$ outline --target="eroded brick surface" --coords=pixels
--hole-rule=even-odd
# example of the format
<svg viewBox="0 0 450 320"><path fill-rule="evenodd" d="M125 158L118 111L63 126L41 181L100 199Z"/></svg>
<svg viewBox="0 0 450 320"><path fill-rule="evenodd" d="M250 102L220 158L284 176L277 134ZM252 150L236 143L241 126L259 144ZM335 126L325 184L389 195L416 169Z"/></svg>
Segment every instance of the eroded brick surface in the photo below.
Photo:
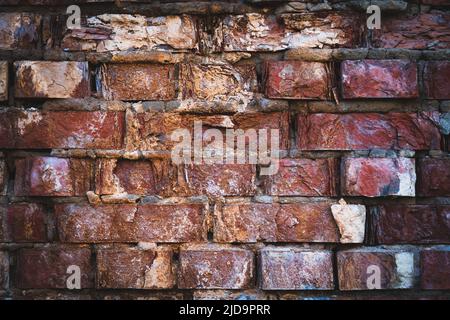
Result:
<svg viewBox="0 0 450 320"><path fill-rule="evenodd" d="M450 274L449 270L450 262L450 251L446 250L425 250L421 252L420 259L421 268L422 272L421 277L421 287L424 289L435 289L433 290L441 289L445 290L450 288Z"/></svg>
<svg viewBox="0 0 450 320"><path fill-rule="evenodd" d="M39 43L39 37L41 30L41 24L42 16L38 14L28 13L8 12L0 13L0 49L12 50L18 48L22 49L23 48L29 49L36 48Z"/></svg>

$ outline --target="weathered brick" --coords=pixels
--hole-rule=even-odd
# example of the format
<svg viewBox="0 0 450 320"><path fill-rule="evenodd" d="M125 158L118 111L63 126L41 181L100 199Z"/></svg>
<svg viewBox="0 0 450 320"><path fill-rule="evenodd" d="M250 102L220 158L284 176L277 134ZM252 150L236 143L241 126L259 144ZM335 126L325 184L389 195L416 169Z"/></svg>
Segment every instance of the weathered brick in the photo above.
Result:
<svg viewBox="0 0 450 320"><path fill-rule="evenodd" d="M6 61L0 61L0 101L4 101L8 100L9 80L8 66L8 62Z"/></svg>
<svg viewBox="0 0 450 320"><path fill-rule="evenodd" d="M13 114L4 109L0 111L0 148L10 148L14 147L15 142L15 138L13 126Z"/></svg>
<svg viewBox="0 0 450 320"><path fill-rule="evenodd" d="M97 288L107 288L146 289L164 289L173 288L175 281L175 276L173 272L172 259L172 250L156 248L154 249L147 249L128 247L119 247L117 248L100 248L97 252L97 280L96 284Z"/></svg>
<svg viewBox="0 0 450 320"><path fill-rule="evenodd" d="M239 113L233 116L221 115L206 116L174 113L148 112L143 112L139 113L127 112L127 139L126 148L131 151L136 149L154 151L167 150L171 150L181 141L176 139L172 140L171 136L174 131L178 129L186 129L190 134L189 138L194 139L194 128L195 122L201 122L203 133L208 129L218 129L226 136L226 129L241 130L255 129L253 130L267 129L267 136L268 146L271 146L272 130L279 130L279 149L284 150L288 149L289 141L289 114L285 112L261 113L254 112L248 113ZM228 142L224 138L224 147L233 147L233 144ZM203 138L203 147L208 145L207 139ZM188 138L183 136L184 140Z"/></svg>
<svg viewBox="0 0 450 320"><path fill-rule="evenodd" d="M10 235L8 230L7 221L7 209L6 205L0 205L0 243L3 242L9 242L10 240Z"/></svg>
<svg viewBox="0 0 450 320"><path fill-rule="evenodd" d="M324 12L316 13L285 14L278 18L273 15L265 15L254 13L242 15L238 15L226 16L223 20L220 33L216 33L216 43L221 43L224 51L276 51L293 48L351 47L360 44L363 23L362 25L361 15L344 13L329 13Z"/></svg>
<svg viewBox="0 0 450 320"><path fill-rule="evenodd" d="M298 116L297 144L299 149L304 150L356 150L385 149L402 149L419 150L440 149L441 137L437 125L440 115L436 112L422 112L420 113L389 113L385 114L367 113L334 114L322 113L303 115Z"/></svg>
<svg viewBox="0 0 450 320"><path fill-rule="evenodd" d="M83 243L120 242L164 242L171 243L197 241L203 241L206 237L204 204L179 204L169 205L145 204L137 206L133 205L111 205L93 206L86 204L56 204L55 211L59 238L62 242Z"/></svg>
<svg viewBox="0 0 450 320"><path fill-rule="evenodd" d="M446 290L450 289L450 250L447 248L441 250L437 249L433 249L427 250L422 251L420 255L421 277L421 289Z"/></svg>
<svg viewBox="0 0 450 320"><path fill-rule="evenodd" d="M227 100L234 96L243 96L248 95L252 92L257 90L257 85L256 66L250 64L234 66L230 64L182 64L180 68L180 76L182 83L182 94L184 99L194 99L211 101L220 100Z"/></svg>
<svg viewBox="0 0 450 320"><path fill-rule="evenodd" d="M348 60L342 62L341 66L342 78L342 94L345 99L362 98L413 98L418 97L417 68L416 63L404 60Z"/></svg>
<svg viewBox="0 0 450 320"><path fill-rule="evenodd" d="M423 81L424 85L425 93L428 98L435 99L450 99L450 89L447 82L450 77L450 61L430 61L425 63L423 74Z"/></svg>
<svg viewBox="0 0 450 320"><path fill-rule="evenodd" d="M116 14L104 14L97 16L87 17L86 26L79 29L68 30L62 40L61 47L70 51L91 51L104 52L111 51L150 50L164 49L177 50L186 50L195 49L197 45L196 27L193 17L185 15L176 16L154 17L147 17L140 15Z"/></svg>
<svg viewBox="0 0 450 320"><path fill-rule="evenodd" d="M325 250L313 250L291 247L267 247L259 251L259 262L260 288L264 290L330 290L334 289L333 278L333 255L331 251Z"/></svg>
<svg viewBox="0 0 450 320"><path fill-rule="evenodd" d="M381 26L381 30L374 30L373 39L373 44L375 47L388 48L420 49L443 49L450 48L450 40L448 36L448 26L450 22L450 14L442 11L434 10L428 13L420 13L416 15L406 15L402 17L395 15L384 17Z"/></svg>
<svg viewBox="0 0 450 320"><path fill-rule="evenodd" d="M450 243L450 206L414 205L384 205L379 207L377 214L372 219L372 224L374 239L377 244L387 244L410 243L420 244L433 243Z"/></svg>
<svg viewBox="0 0 450 320"><path fill-rule="evenodd" d="M226 204L216 209L214 217L214 241L219 242L255 242L259 241L272 242L338 242L339 236L337 228L331 214L329 203L306 203L274 204L249 203L245 204Z"/></svg>
<svg viewBox="0 0 450 320"><path fill-rule="evenodd" d="M97 81L98 89L102 94L105 99L112 100L170 100L175 98L176 92L175 70L173 65L167 65L145 64L142 63L138 64L105 64L100 67L99 78Z"/></svg>
<svg viewBox="0 0 450 320"><path fill-rule="evenodd" d="M450 6L450 2L447 0L421 0L421 3L424 4L428 5L443 6Z"/></svg>
<svg viewBox="0 0 450 320"><path fill-rule="evenodd" d="M91 261L91 252L88 247L56 246L47 246L39 248L24 248L19 250L17 254L17 265L16 284L18 288L25 289L67 289L67 281L71 274L67 272L69 267L74 265L80 267L81 281L81 288L93 288L93 278Z"/></svg>
<svg viewBox="0 0 450 320"><path fill-rule="evenodd" d="M411 252L392 249L386 249L375 247L370 247L366 248L362 248L338 251L337 255L339 286L339 290L357 290L380 289L407 289L413 287L414 277L414 254ZM375 280L379 274L379 283Z"/></svg>
<svg viewBox="0 0 450 320"><path fill-rule="evenodd" d="M83 98L90 96L89 81L89 68L87 62L76 62L30 61L18 61L14 63L16 77L15 86L15 96L18 98Z"/></svg>
<svg viewBox="0 0 450 320"><path fill-rule="evenodd" d="M0 289L6 289L8 288L9 278L9 257L8 253L4 251L0 251Z"/></svg>
<svg viewBox="0 0 450 320"><path fill-rule="evenodd" d="M418 171L418 194L422 196L450 196L450 158L420 158L417 163Z"/></svg>
<svg viewBox="0 0 450 320"><path fill-rule="evenodd" d="M8 177L7 167L6 162L4 159L0 158L0 196L5 194L6 193Z"/></svg>
<svg viewBox="0 0 450 320"><path fill-rule="evenodd" d="M42 18L40 14L26 13L4 12L0 14L0 49L12 50L17 49L30 49L38 47L40 41L41 23Z"/></svg>
<svg viewBox="0 0 450 320"><path fill-rule="evenodd" d="M7 229L9 233L9 237L12 242L46 242L47 240L46 214L45 209L42 205L35 203L15 203L8 206L7 217Z"/></svg>
<svg viewBox="0 0 450 320"><path fill-rule="evenodd" d="M97 111L93 112L75 111L56 112L50 111L34 111L14 111L6 112L6 117L5 121L0 121L0 132L6 135L5 139L0 138L0 147L8 148L33 149L56 148L67 148L71 149L80 148L113 149L121 148L124 136L125 117L124 112L105 112ZM12 141L7 141L9 136Z"/></svg>
<svg viewBox="0 0 450 320"><path fill-rule="evenodd" d="M325 99L329 97L329 91L331 80L329 74L327 65L324 63L316 62L294 61L269 61L266 65L266 82L265 87L267 97L272 98L299 99Z"/></svg>
<svg viewBox="0 0 450 320"><path fill-rule="evenodd" d="M74 159L50 157L29 157L22 159L16 159L16 172L14 190L15 196L84 196L86 192L90 190L92 175L92 161L83 159Z"/></svg>
<svg viewBox="0 0 450 320"><path fill-rule="evenodd" d="M338 227L340 235L340 243L363 243L365 236L366 214L366 209L364 205L347 204L345 200L341 199L338 204L333 204L331 207L332 214L335 221Z"/></svg>
<svg viewBox="0 0 450 320"><path fill-rule="evenodd" d="M264 178L264 192L270 195L287 196L336 196L338 164L337 159L327 158L329 159L281 159L279 162L279 168L277 173Z"/></svg>
<svg viewBox="0 0 450 320"><path fill-rule="evenodd" d="M251 251L229 246L205 245L192 245L181 248L180 253L180 264L178 272L178 287L184 289L243 289L251 287L253 283L254 261L254 256Z"/></svg>
<svg viewBox="0 0 450 320"><path fill-rule="evenodd" d="M410 158L345 158L343 166L343 180L342 191L344 195L353 196L380 197L378 196L415 196L415 184L416 180L415 165L415 160Z"/></svg>

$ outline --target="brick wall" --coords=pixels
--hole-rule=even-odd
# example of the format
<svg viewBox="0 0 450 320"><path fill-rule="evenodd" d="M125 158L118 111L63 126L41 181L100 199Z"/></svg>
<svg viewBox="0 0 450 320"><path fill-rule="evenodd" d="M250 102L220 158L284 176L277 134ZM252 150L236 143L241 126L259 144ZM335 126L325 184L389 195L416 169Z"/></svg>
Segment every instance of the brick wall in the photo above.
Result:
<svg viewBox="0 0 450 320"><path fill-rule="evenodd" d="M115 298L208 299L359 299L450 298L450 85L450 1L443 0L377 1L382 11L381 31L366 29L366 1L318 0L293 2L256 0L238 1L106 1L0 0L0 298L29 299L111 299ZM216 129L279 129L281 159L275 175L261 175L261 164L176 164L171 160L172 132L181 127L191 133L196 120ZM66 5L79 4L82 15L81 29L67 29ZM81 269L81 290L67 289L68 267L75 265ZM370 276L379 271L378 283Z"/></svg>

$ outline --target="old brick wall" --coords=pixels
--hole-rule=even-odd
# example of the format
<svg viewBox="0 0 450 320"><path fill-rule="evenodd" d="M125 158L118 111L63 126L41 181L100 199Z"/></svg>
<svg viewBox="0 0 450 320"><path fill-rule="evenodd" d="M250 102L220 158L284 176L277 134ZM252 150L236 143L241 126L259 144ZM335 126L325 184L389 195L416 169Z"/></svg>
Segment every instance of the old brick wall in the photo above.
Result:
<svg viewBox="0 0 450 320"><path fill-rule="evenodd" d="M19 299L41 298L90 299L134 298L199 299L302 299L450 298L450 162L448 136L450 131L450 0L376 1L312 0L292 2L278 0L212 1L0 0L0 297ZM262 176L260 164L174 164L169 154L175 143L169 138L176 128L191 130L196 119L215 129L280 129L281 166L275 175ZM371 3L379 4L382 14L381 30L367 30L365 9ZM66 6L79 4L82 16L81 29L67 29ZM81 269L81 290L67 290L68 267L74 265ZM368 290L368 280L374 265L380 272L380 290Z"/></svg>

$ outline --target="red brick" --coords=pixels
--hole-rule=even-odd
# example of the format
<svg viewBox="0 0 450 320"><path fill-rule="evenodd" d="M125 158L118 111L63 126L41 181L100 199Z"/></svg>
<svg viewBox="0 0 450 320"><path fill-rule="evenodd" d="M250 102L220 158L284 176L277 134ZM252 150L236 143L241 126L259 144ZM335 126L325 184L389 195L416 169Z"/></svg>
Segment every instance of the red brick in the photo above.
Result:
<svg viewBox="0 0 450 320"><path fill-rule="evenodd" d="M18 98L83 98L90 96L89 77L89 68L87 62L72 62L66 61L62 62L44 61L19 61L14 63L16 76L15 89L15 96Z"/></svg>
<svg viewBox="0 0 450 320"><path fill-rule="evenodd" d="M446 158L441 159L435 158L420 158L417 163L418 171L418 194L422 196L450 196L450 158L446 159Z"/></svg>
<svg viewBox="0 0 450 320"><path fill-rule="evenodd" d="M422 251L420 256L421 276L421 289L442 290L446 290L450 289L450 252L447 248L443 250L433 249Z"/></svg>
<svg viewBox="0 0 450 320"><path fill-rule="evenodd" d="M414 277L414 255L412 252L371 247L340 251L337 254L339 290L357 290L380 289L407 289L413 287ZM380 288L375 288L371 286L377 283L372 281L376 275L377 269L379 269Z"/></svg>
<svg viewBox="0 0 450 320"><path fill-rule="evenodd" d="M362 98L413 98L418 97L417 70L416 63L404 60L349 60L342 62L341 66L342 78L342 94L345 99Z"/></svg>
<svg viewBox="0 0 450 320"><path fill-rule="evenodd" d="M414 205L383 205L372 219L374 239L377 244L387 244L410 243L418 244L437 243L450 243L450 206Z"/></svg>
<svg viewBox="0 0 450 320"><path fill-rule="evenodd" d="M0 289L6 289L8 288L9 278L9 257L8 253L4 251L0 251Z"/></svg>
<svg viewBox="0 0 450 320"><path fill-rule="evenodd" d="M192 64L182 64L180 68L180 78L182 82L182 90L184 99L190 98L209 101L213 100L222 99L226 100L233 96L249 94L257 89L257 78L255 65L246 64L234 66L230 64Z"/></svg>
<svg viewBox="0 0 450 320"><path fill-rule="evenodd" d="M142 64L103 64L99 72L101 85L100 89L105 99L112 100L170 100L175 98L176 93L174 67L173 65Z"/></svg>
<svg viewBox="0 0 450 320"><path fill-rule="evenodd" d="M5 160L0 158L0 195L2 195L6 194L7 185L8 179L8 175L6 162Z"/></svg>
<svg viewBox="0 0 450 320"><path fill-rule="evenodd" d="M22 203L20 204L13 204L9 205L7 215L7 227L10 234L10 238L12 242L47 242L47 232L46 221L47 221L45 209L42 205L34 203Z"/></svg>
<svg viewBox="0 0 450 320"><path fill-rule="evenodd" d="M81 111L73 112L62 112L21 111L14 112L10 115L14 120L17 130L14 134L15 147L23 149L66 148L85 148L108 149L121 149L124 136L125 117L123 112L85 112ZM11 147L7 141L5 147Z"/></svg>
<svg viewBox="0 0 450 320"><path fill-rule="evenodd" d="M447 82L450 77L450 61L430 61L425 63L423 74L424 79L423 80L425 92L426 96L431 99L450 99L450 89Z"/></svg>
<svg viewBox="0 0 450 320"><path fill-rule="evenodd" d="M83 159L74 159L50 157L28 157L28 158L16 160L16 172L14 190L15 196L84 196L86 192L91 189L92 169L92 161Z"/></svg>
<svg viewBox="0 0 450 320"><path fill-rule="evenodd" d="M280 204L274 203L270 204L252 203L245 204L226 204L216 209L214 220L214 240L217 242L239 242L248 243L260 241L271 242L327 242L334 243L339 242L339 233L331 213L329 203L300 203Z"/></svg>
<svg viewBox="0 0 450 320"><path fill-rule="evenodd" d="M439 112L423 112L419 113L390 113L386 114L366 113L335 114L325 113L298 115L298 127L297 138L298 148L302 150L356 150L385 149L402 149L419 150L440 149L441 137L437 124L439 120Z"/></svg>
<svg viewBox="0 0 450 320"><path fill-rule="evenodd" d="M374 47L389 48L420 49L445 49L450 48L450 39L448 36L448 26L450 22L450 14L442 11L434 10L428 13L420 13L416 15L406 15L402 17L395 15L384 17L381 26L381 30L374 30L373 39L373 43Z"/></svg>
<svg viewBox="0 0 450 320"><path fill-rule="evenodd" d="M152 249L146 250L138 248L128 247L121 247L117 248L100 248L97 252L97 280L96 284L97 288L105 288L148 289L165 289L174 287L175 277L172 268L172 251L165 249Z"/></svg>
<svg viewBox="0 0 450 320"><path fill-rule="evenodd" d="M171 134L178 129L188 129L192 140L194 136L194 126L196 121L201 121L203 132L210 128L219 130L225 135L227 129L242 130L255 129L253 130L268 129L267 141L271 142L271 134L270 129L279 130L279 137L280 141L279 146L280 150L284 150L288 149L289 141L289 114L285 112L261 113L254 112L244 113L239 113L233 116L216 115L208 116L186 114L153 112L131 113L127 113L127 149L132 150L136 149L152 151L171 150L178 144L178 141L172 141ZM208 144L204 139L203 148ZM224 139L224 147L226 147L226 139Z"/></svg>
<svg viewBox="0 0 450 320"><path fill-rule="evenodd" d="M406 196L415 197L415 184L416 180L415 167L415 160L410 158L345 158L343 168L343 194L350 196L364 196L369 197L392 196Z"/></svg>
<svg viewBox="0 0 450 320"><path fill-rule="evenodd" d="M0 101L7 101L8 99L9 81L9 77L8 62L6 61L0 61Z"/></svg>
<svg viewBox="0 0 450 320"><path fill-rule="evenodd" d="M178 272L178 287L182 289L243 289L251 287L253 283L254 261L254 257L251 251L235 247L211 245L191 245L180 249L180 264Z"/></svg>
<svg viewBox="0 0 450 320"><path fill-rule="evenodd" d="M279 162L279 169L277 173L266 177L264 181L264 189L266 194L282 196L337 196L336 190L337 184L338 162L336 159L329 158L327 159L281 159Z"/></svg>
<svg viewBox="0 0 450 320"><path fill-rule="evenodd" d="M5 110L0 110L0 148L13 148L15 143L15 138L13 126L14 121L13 119L13 115L12 113Z"/></svg>
<svg viewBox="0 0 450 320"><path fill-rule="evenodd" d="M39 39L41 31L41 22L42 18L40 14L9 12L0 13L0 49L10 50L19 49L29 49L36 48L39 44L40 40Z"/></svg>
<svg viewBox="0 0 450 320"><path fill-rule="evenodd" d="M260 268L259 272L260 280L260 288L264 290L330 290L334 289L333 278L333 255L331 251L325 250L313 250L291 247L267 247L259 251L259 262Z"/></svg>
<svg viewBox="0 0 450 320"><path fill-rule="evenodd" d="M169 205L145 204L137 206L133 205L111 205L93 206L86 204L57 204L55 209L59 238L61 242L84 243L121 242L180 242L201 241L206 238L204 223L205 215L203 204L179 204Z"/></svg>
<svg viewBox="0 0 450 320"><path fill-rule="evenodd" d="M71 273L67 273L68 267L74 265L79 266L81 273L81 288L93 288L93 278L91 262L91 250L87 247L51 246L38 248L26 248L18 250L17 259L17 276L16 274L17 287L23 289L63 289L67 288L66 282Z"/></svg>
<svg viewBox="0 0 450 320"><path fill-rule="evenodd" d="M295 61L268 61L266 67L266 95L270 98L301 99L326 99L329 95L329 89L331 81L326 63L315 62Z"/></svg>

